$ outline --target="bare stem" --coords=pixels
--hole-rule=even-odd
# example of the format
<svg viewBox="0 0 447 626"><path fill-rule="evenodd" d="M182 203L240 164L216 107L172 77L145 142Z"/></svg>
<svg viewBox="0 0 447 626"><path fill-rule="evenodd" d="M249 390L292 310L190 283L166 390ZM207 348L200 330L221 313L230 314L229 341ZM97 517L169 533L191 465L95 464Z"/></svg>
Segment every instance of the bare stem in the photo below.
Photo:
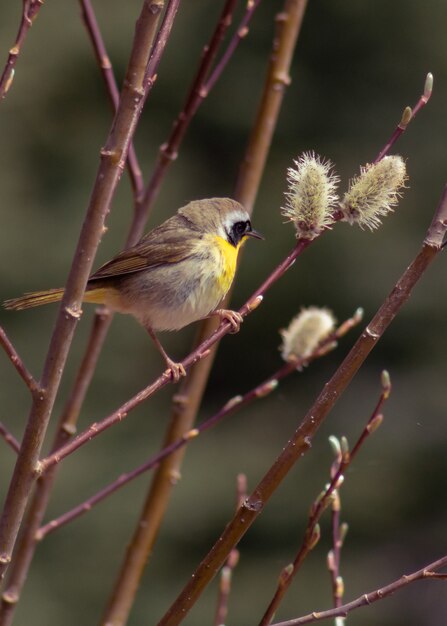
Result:
<svg viewBox="0 0 447 626"><path fill-rule="evenodd" d="M277 588L273 597L258 626L269 626L279 606L305 559L317 543L319 538L318 523L323 513L331 503L339 502L338 490L345 473L369 435L376 430L378 418L384 403L389 398L390 386L383 389L375 408L354 447L350 453L340 453L340 457L332 471L331 481L315 501L311 508L302 543L291 565L287 566L287 572L280 576ZM333 554L333 565L330 569L335 573L334 580L338 573L338 564L339 554ZM336 534L335 543L339 544L339 527L337 518L336 523ZM339 506L333 506L337 511L339 514ZM339 552L339 546L337 546L337 552ZM373 423L375 427L371 428Z"/></svg>
<svg viewBox="0 0 447 626"><path fill-rule="evenodd" d="M407 107L404 110L400 121L390 138L377 156L373 162L376 163L386 156L399 138L406 130L409 124L420 110L422 108L427 104L432 94L433 80L433 76L429 73L426 77L423 93L416 104L413 108Z"/></svg>
<svg viewBox="0 0 447 626"><path fill-rule="evenodd" d="M239 551L234 548L231 552L221 572L215 618L214 621L214 626L222 626L227 622L228 608L228 603L231 590L232 574L238 563L239 559ZM237 487L236 510L239 508L247 496L247 479L245 474L239 474L237 477Z"/></svg>
<svg viewBox="0 0 447 626"><path fill-rule="evenodd" d="M20 444L16 438L12 435L4 425L0 422L0 435L5 441L11 447L14 452L18 453L20 449Z"/></svg>
<svg viewBox="0 0 447 626"><path fill-rule="evenodd" d="M340 327L317 346L313 353L302 359L287 363L274 373L267 379L243 395L236 396L228 401L217 413L186 433L181 437L164 448L144 463L133 470L121 475L114 481L88 499L57 518L47 523L38 530L38 539L42 540L46 535L60 528L90 510L97 504L145 472L157 467L162 460L180 448L188 444L202 433L217 425L225 418L258 399L264 398L276 389L280 380L326 354L336 346L335 342L351 328L360 322L360 318L357 314L343 323Z"/></svg>
<svg viewBox="0 0 447 626"><path fill-rule="evenodd" d="M352 611L361 607L367 606L392 594L406 586L419 580L430 579L438 579L436 571L447 566L447 555L438 560L430 563L421 569L408 575L404 575L390 584L371 592L362 595L356 599L339 607L320 612L314 612L299 618L276 623L271 626L298 626L326 619L338 617L345 617ZM445 575L441 575L440 578L445 580Z"/></svg>
<svg viewBox="0 0 447 626"><path fill-rule="evenodd" d="M119 106L120 95L109 56L108 55L96 18L91 2L91 0L80 0L82 18L91 41L97 63L102 75L110 101L115 112ZM141 171L132 141L129 146L126 166L128 170L135 201L136 204L140 199L144 191L144 184Z"/></svg>
<svg viewBox="0 0 447 626"><path fill-rule="evenodd" d="M0 327L0 344L3 348L17 372L24 382L31 393L33 395L39 394L40 388L38 384L28 370L2 327Z"/></svg>
<svg viewBox="0 0 447 626"><path fill-rule="evenodd" d="M182 109L173 125L171 133L166 142L161 145L158 158L140 203L135 209L139 215L136 224L137 229L140 223L145 221L147 214L154 202L170 166L177 158L180 146L192 119L201 104L210 91L209 87L205 89L205 82L219 48L231 23L237 0L226 0L224 7L213 34L209 42L203 49L201 61L188 93Z"/></svg>
<svg viewBox="0 0 447 626"><path fill-rule="evenodd" d="M198 566L190 580L160 622L158 626L174 626L181 623L230 553L261 512L272 495L293 466L309 450L313 437L336 402L348 386L363 363L403 305L409 298L414 287L441 249L447 226L447 186L440 203L418 254L400 278L386 299L333 376L324 388L273 465L268 471L233 519L228 524L218 540Z"/></svg>
<svg viewBox="0 0 447 626"><path fill-rule="evenodd" d="M16 65L24 42L29 31L35 20L40 9L44 5L44 0L23 0L23 8L21 18L17 35L13 46L10 50L4 69L0 78L0 100L4 98L11 87L14 77Z"/></svg>
<svg viewBox="0 0 447 626"><path fill-rule="evenodd" d="M27 424L21 448L10 484L0 524L0 571L2 578L11 558L12 552L30 492L36 478L36 466L73 336L76 324L81 314L81 302L112 199L126 160L128 148L141 112L141 104L145 94L146 68L152 43L164 0L146 0L137 23L133 46L119 107L114 119L105 147L101 151L101 161L75 253L45 364L41 381L42 393L38 401L34 401Z"/></svg>

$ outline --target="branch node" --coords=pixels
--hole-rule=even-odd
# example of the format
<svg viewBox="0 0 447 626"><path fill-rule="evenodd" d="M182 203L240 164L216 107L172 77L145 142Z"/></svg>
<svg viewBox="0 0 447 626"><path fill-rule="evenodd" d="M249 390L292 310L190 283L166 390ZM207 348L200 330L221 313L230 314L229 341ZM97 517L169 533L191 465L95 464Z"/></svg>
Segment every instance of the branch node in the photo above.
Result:
<svg viewBox="0 0 447 626"><path fill-rule="evenodd" d="M173 150L168 142L164 142L160 147L160 152L164 158L172 162L176 160L178 156L178 152L175 150Z"/></svg>
<svg viewBox="0 0 447 626"><path fill-rule="evenodd" d="M169 482L173 485L175 486L181 478L182 477L181 473L177 470L171 470L168 474Z"/></svg>
<svg viewBox="0 0 447 626"><path fill-rule="evenodd" d="M64 308L67 317L70 317L76 320L80 319L82 315L82 310L74 307L66 306L65 309Z"/></svg>
<svg viewBox="0 0 447 626"><path fill-rule="evenodd" d="M281 85L288 86L290 85L292 81L290 75L286 72L278 72L273 75L273 81L274 85L273 86L280 84Z"/></svg>
<svg viewBox="0 0 447 626"><path fill-rule="evenodd" d="M16 605L19 599L19 595L17 591L11 590L6 590L2 595L2 601L7 604L10 605Z"/></svg>
<svg viewBox="0 0 447 626"><path fill-rule="evenodd" d="M223 409L224 411L228 411L232 409L240 403L241 403L243 399L242 395L237 395L232 398L224 405Z"/></svg>

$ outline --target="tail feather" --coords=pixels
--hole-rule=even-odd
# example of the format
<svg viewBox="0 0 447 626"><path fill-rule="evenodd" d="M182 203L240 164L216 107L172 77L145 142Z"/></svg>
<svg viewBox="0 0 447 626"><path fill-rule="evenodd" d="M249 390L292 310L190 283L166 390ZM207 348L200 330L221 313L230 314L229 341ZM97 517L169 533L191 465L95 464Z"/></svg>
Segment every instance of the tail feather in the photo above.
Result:
<svg viewBox="0 0 447 626"><path fill-rule="evenodd" d="M25 295L17 298L6 300L3 304L4 308L10 310L21 310L56 302L61 300L65 289L59 288L57 289L52 289L23 294Z"/></svg>
<svg viewBox="0 0 447 626"><path fill-rule="evenodd" d="M65 293L63 288L52 289L28 293L20 297L7 300L3 303L4 308L10 310L23 310L35 307L60 301ZM83 300L85 302L100 304L106 304L109 302L108 298L113 291L100 286L92 288L88 285Z"/></svg>

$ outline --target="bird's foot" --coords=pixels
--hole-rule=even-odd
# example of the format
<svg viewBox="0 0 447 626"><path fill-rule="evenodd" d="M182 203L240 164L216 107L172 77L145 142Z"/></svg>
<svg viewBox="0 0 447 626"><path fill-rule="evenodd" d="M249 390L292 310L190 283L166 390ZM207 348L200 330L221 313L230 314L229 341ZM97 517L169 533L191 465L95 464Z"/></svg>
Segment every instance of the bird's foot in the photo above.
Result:
<svg viewBox="0 0 447 626"><path fill-rule="evenodd" d="M168 357L165 358L167 368L165 374L170 377L171 377L173 382L177 383L181 377L186 376L186 371L184 367L181 363L177 363L172 360Z"/></svg>
<svg viewBox="0 0 447 626"><path fill-rule="evenodd" d="M221 321L225 320L228 321L231 326L231 333L235 333L239 332L240 328L240 324L243 322L243 318L241 314L237 312L232 310L222 309L218 309L213 312L213 315L217 315Z"/></svg>

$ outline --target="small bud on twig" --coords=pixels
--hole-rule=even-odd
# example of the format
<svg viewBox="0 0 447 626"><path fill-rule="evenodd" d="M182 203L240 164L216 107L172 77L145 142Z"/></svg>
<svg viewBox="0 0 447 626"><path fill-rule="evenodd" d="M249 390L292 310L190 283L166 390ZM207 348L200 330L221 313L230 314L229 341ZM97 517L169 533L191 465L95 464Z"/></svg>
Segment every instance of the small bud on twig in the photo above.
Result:
<svg viewBox="0 0 447 626"><path fill-rule="evenodd" d="M311 550L316 546L319 541L321 536L321 532L319 524L316 524L311 535L309 539L308 545L308 549Z"/></svg>
<svg viewBox="0 0 447 626"><path fill-rule="evenodd" d="M378 414L373 417L366 427L369 434L371 434L375 432L380 426L382 424L383 420L384 419L383 414Z"/></svg>
<svg viewBox="0 0 447 626"><path fill-rule="evenodd" d="M352 180L348 191L340 204L340 208L345 220L352 224L356 223L362 228L366 227L372 230L378 227L381 223L381 217L392 211L401 194L399 190L403 187L406 179L406 164L400 156L388 156L374 164L369 164L361 168L361 174Z"/></svg>
<svg viewBox="0 0 447 626"><path fill-rule="evenodd" d="M431 96L433 88L433 82L434 78L432 73L428 73L426 77L426 79L424 87L424 97L428 100Z"/></svg>

